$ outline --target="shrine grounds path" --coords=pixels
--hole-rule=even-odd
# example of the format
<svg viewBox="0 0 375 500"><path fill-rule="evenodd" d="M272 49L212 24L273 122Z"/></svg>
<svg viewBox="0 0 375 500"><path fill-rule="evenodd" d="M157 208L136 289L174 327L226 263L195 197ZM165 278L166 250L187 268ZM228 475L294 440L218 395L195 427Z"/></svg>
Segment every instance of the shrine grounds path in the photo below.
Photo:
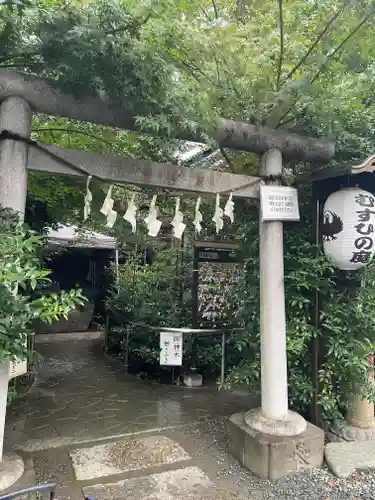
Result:
<svg viewBox="0 0 375 500"><path fill-rule="evenodd" d="M227 453L227 416L256 406L259 402L255 396L219 393L213 388L190 389L181 387L164 386L139 380L123 373L121 363L105 357L101 347L102 341L99 335L70 335L63 336L38 336L36 349L45 358L37 371L36 381L30 391L9 407L5 435L5 451L15 450L24 457L25 473L18 487L51 481L59 483L57 500L83 500L83 491L98 500L201 500L216 500L298 499L302 498L319 499L366 499L375 498L375 473L359 473L347 480L337 480L325 469L315 470L284 479L275 484L260 480L244 469Z"/></svg>

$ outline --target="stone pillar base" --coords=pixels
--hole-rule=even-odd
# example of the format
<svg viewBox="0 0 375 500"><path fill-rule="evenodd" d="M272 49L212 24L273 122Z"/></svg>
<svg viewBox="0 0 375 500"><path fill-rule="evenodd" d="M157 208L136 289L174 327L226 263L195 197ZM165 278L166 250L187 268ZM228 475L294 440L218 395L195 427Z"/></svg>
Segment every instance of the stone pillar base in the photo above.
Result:
<svg viewBox="0 0 375 500"><path fill-rule="evenodd" d="M197 373L192 373L194 374L185 374L183 377L183 382L185 386L190 387L201 387L203 384L203 379L202 375Z"/></svg>
<svg viewBox="0 0 375 500"><path fill-rule="evenodd" d="M345 423L339 427L333 430L336 436L347 441L360 441L375 440L375 420L372 427L358 427Z"/></svg>
<svg viewBox="0 0 375 500"><path fill-rule="evenodd" d="M307 423L303 417L297 413L288 410L287 418L280 420L275 420L269 419L263 416L261 408L256 408L247 412L245 416L245 423L254 430L264 434L269 434L275 436L296 436L306 431Z"/></svg>
<svg viewBox="0 0 375 500"><path fill-rule="evenodd" d="M299 472L303 469L321 467L323 462L324 446L324 431L308 422L304 432L296 436L277 436L261 433L248 426L245 421L245 414L233 414L229 420L229 451L244 466L260 478L275 481L282 477Z"/></svg>
<svg viewBox="0 0 375 500"><path fill-rule="evenodd" d="M13 454L7 454L3 456L3 459L0 463L0 493L3 493L20 479L24 472L24 463L21 457L16 454L12 453Z"/></svg>
<svg viewBox="0 0 375 500"><path fill-rule="evenodd" d="M358 397L354 397L349 407L349 408L346 420L349 425L360 429L370 429L375 427L374 410L374 406L373 402L367 401L362 399Z"/></svg>

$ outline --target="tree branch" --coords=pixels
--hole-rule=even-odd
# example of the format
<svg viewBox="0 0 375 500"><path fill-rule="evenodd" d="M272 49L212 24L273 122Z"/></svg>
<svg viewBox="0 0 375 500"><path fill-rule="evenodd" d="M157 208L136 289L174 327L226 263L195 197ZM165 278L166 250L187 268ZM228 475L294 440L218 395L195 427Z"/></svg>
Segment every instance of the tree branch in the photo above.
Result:
<svg viewBox="0 0 375 500"><path fill-rule="evenodd" d="M333 58L344 46L359 30L375 13L374 11L371 11L344 39L330 54L326 55L326 59L314 76L310 82L311 85L317 80L323 71L326 67L329 60ZM298 98L288 109L283 115L280 119L276 127L277 129L281 125L287 123L283 121L283 120L295 106L299 100Z"/></svg>
<svg viewBox="0 0 375 500"><path fill-rule="evenodd" d="M374 14L374 11L372 11L355 27L353 31L349 33L345 39L340 43L332 53L328 54L326 60L316 73L311 82L312 83L314 83L320 75L323 70L326 66L327 62L335 56L343 47L357 32Z"/></svg>
<svg viewBox="0 0 375 500"><path fill-rule="evenodd" d="M278 68L277 75L276 90L279 91L280 89L280 83L283 63L284 53L284 30L283 9L283 0L279 0L279 19L280 41L280 51Z"/></svg>
<svg viewBox="0 0 375 500"><path fill-rule="evenodd" d="M61 132L72 133L81 134L96 140L102 141L103 142L110 146L114 145L110 142L98 136L72 128L57 128L53 127L51 128L43 128L33 129L32 132L53 132L53 131L57 132Z"/></svg>
<svg viewBox="0 0 375 500"><path fill-rule="evenodd" d="M219 18L217 6L215 0L211 0L212 5L214 10L215 18L217 19Z"/></svg>
<svg viewBox="0 0 375 500"><path fill-rule="evenodd" d="M314 50L323 37L327 32L334 22L343 11L350 2L347 0L331 17L328 21L323 29L314 42L310 47L305 54L299 61L291 70L286 77L286 81L297 71L306 60L309 56Z"/></svg>

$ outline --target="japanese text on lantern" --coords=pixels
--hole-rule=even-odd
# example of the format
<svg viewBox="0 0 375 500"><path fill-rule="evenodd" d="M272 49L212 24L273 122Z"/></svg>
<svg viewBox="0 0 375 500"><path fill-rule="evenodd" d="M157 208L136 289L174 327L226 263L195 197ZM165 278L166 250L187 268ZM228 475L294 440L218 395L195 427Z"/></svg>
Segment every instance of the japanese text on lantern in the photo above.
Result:
<svg viewBox="0 0 375 500"><path fill-rule="evenodd" d="M169 366L182 366L183 342L183 334L178 332L160 332L160 365Z"/></svg>
<svg viewBox="0 0 375 500"><path fill-rule="evenodd" d="M366 264L370 262L373 251L372 251L374 244L373 237L374 229L374 225L369 223L372 215L375 215L375 198L369 195L361 193L355 197L355 201L358 206L358 210L356 212L358 216L357 218L358 222L355 226L357 237L354 242L355 249L353 252L350 262L357 263Z"/></svg>

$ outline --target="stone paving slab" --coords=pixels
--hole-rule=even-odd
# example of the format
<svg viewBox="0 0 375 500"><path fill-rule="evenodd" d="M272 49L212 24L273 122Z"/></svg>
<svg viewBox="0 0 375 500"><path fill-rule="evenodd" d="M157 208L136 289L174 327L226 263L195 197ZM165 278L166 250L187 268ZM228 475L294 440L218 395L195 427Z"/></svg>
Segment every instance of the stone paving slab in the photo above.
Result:
<svg viewBox="0 0 375 500"><path fill-rule="evenodd" d="M198 500L207 489L213 486L211 482L199 467L188 467L186 468L164 472L143 477L124 480L115 483L101 484L84 488L84 494L102 500L118 500L123 498L127 500L158 500L191 499Z"/></svg>
<svg viewBox="0 0 375 500"><path fill-rule="evenodd" d="M249 492L245 496L223 489L216 489L214 484L209 479L200 468L192 466L181 469L154 474L145 477L135 478L119 481L115 483L101 484L88 487L83 490L85 494L101 500L117 500L121 499L132 500L240 500L260 500L262 497L259 492Z"/></svg>
<svg viewBox="0 0 375 500"><path fill-rule="evenodd" d="M348 442L342 441L344 442L336 442L328 443L325 448L325 458L328 466L336 476L343 478L347 477L354 473L356 469L364 470L371 469L375 469L375 445L374 441L363 441L359 442L355 441Z"/></svg>
<svg viewBox="0 0 375 500"><path fill-rule="evenodd" d="M77 480L88 480L123 473L190 460L191 458L178 443L164 436L148 436L137 439L131 439L119 441L83 448L79 448L71 451L70 454L75 474Z"/></svg>

